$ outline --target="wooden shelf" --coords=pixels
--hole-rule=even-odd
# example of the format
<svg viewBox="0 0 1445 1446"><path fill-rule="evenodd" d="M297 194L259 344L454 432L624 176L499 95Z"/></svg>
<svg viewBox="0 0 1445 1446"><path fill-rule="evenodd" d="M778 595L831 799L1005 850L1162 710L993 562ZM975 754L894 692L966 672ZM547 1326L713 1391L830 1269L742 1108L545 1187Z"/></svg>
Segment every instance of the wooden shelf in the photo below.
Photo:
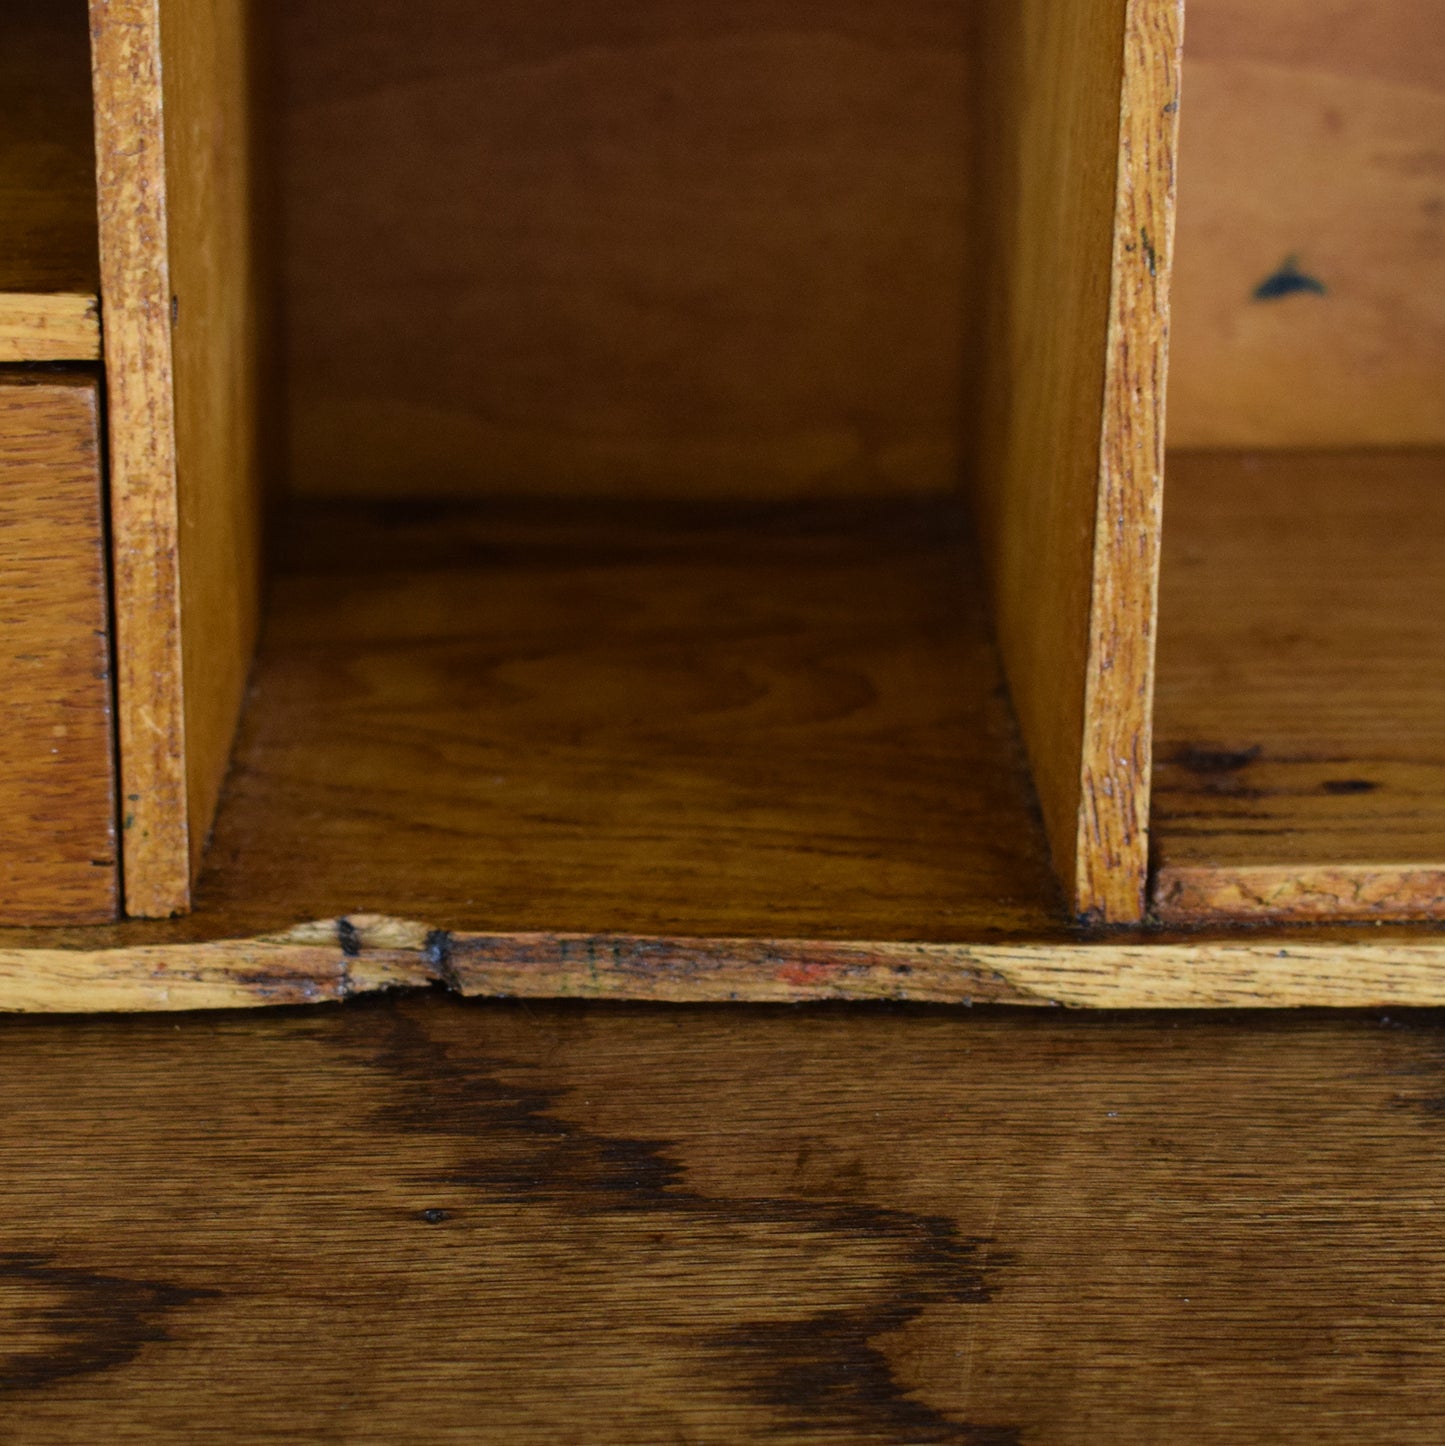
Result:
<svg viewBox="0 0 1445 1446"><path fill-rule="evenodd" d="M289 524L247 712L199 890L199 906L259 928L364 909L472 928L738 937L947 941L1043 928L1063 919L957 509L949 504L532 504L312 505Z"/></svg>
<svg viewBox="0 0 1445 1446"><path fill-rule="evenodd" d="M8 0L0 14L0 226L0 362L96 360L100 353L96 193L87 15L84 0Z"/></svg>
<svg viewBox="0 0 1445 1446"><path fill-rule="evenodd" d="M1185 453L1170 455L1161 590L1153 841L1157 863L1156 904L1165 919L1439 918L1445 911L1445 452Z"/></svg>

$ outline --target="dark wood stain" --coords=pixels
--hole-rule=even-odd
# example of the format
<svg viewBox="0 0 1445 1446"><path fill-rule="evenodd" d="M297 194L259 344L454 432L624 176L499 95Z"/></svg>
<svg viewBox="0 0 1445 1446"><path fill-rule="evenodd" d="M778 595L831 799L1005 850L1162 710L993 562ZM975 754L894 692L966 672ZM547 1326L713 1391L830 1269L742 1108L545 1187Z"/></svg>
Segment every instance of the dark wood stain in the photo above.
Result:
<svg viewBox="0 0 1445 1446"><path fill-rule="evenodd" d="M956 1421L910 1397L875 1341L903 1328L934 1304L984 1305L991 1297L990 1276L1013 1262L1007 1252L992 1251L982 1263L979 1238L962 1238L953 1220L858 1204L782 1197L721 1198L688 1187L685 1171L662 1140L607 1136L571 1123L561 1114L562 1092L504 1085L493 1071L509 1062L472 1057L464 1060L407 1016L398 1016L372 1063L395 1079L379 1117L386 1126L483 1142L486 1152L422 1183L440 1190L478 1192L492 1202L562 1204L575 1214L669 1214L690 1230L712 1235L742 1228L780 1229L810 1252L857 1246L891 1261L889 1272L873 1282L867 1306L824 1310L802 1319L759 1319L712 1333L708 1344L730 1375L776 1412L777 1431L791 1438L846 1431L860 1438L1011 1446L1018 1433ZM421 1214L430 1224L449 1218L452 1212L432 1206Z"/></svg>
<svg viewBox="0 0 1445 1446"><path fill-rule="evenodd" d="M1437 1446L1445 1395L1445 1247L1430 1203L1444 1191L1445 1014L1090 1015L1005 1009L656 1007L462 1002L436 992L335 1008L134 1019L0 1019L0 1238L12 1273L0 1276L0 1352L10 1354L0 1438L24 1446L103 1440L475 1440L530 1446L771 1441L1066 1446L1150 1440L1213 1446L1309 1440L1316 1446Z"/></svg>
<svg viewBox="0 0 1445 1446"><path fill-rule="evenodd" d="M36 1254L0 1253L0 1288L18 1299L22 1311L41 1326L42 1343L39 1348L0 1352L0 1393L42 1390L63 1381L123 1367L131 1363L148 1343L171 1340L166 1321L171 1312L221 1295L220 1290L188 1288L164 1281L143 1279L57 1266L51 1257ZM27 1292L35 1294L41 1303L32 1311L25 1311Z"/></svg>

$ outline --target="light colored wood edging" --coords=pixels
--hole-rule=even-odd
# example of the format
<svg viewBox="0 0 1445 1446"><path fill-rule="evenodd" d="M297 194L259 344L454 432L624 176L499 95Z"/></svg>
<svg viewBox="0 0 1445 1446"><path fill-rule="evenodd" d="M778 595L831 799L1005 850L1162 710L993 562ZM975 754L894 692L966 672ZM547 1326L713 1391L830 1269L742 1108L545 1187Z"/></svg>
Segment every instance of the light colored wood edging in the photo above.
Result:
<svg viewBox="0 0 1445 1446"><path fill-rule="evenodd" d="M1172 922L1217 924L1243 920L1264 922L1397 921L1428 921L1445 915L1445 867L1359 864L1333 867L1310 865L1217 866L1213 865L1161 867L1156 884L1156 901L1160 912Z"/></svg>
<svg viewBox="0 0 1445 1446"><path fill-rule="evenodd" d="M672 939L580 934L456 934L385 916L358 915L306 924L255 939L86 949L0 949L0 1010L37 1012L155 1011L333 1002L386 990L443 987L465 997L577 998L688 1003L858 1001L1150 1008L1431 1006L1445 1002L1445 933L1422 933L1413 939L1289 940L1278 935L1232 940L951 945L716 939Z"/></svg>
<svg viewBox="0 0 1445 1446"><path fill-rule="evenodd" d="M164 133L162 120L158 0L90 0L102 291L107 309L104 343L107 377L117 723L123 804L122 844L127 912L140 917L163 916L187 907L191 897L180 623L179 522L175 481L175 423Z"/></svg>
<svg viewBox="0 0 1445 1446"><path fill-rule="evenodd" d="M4 292L0 297L0 363L72 361L81 362L100 360L101 340L98 300L94 295L55 293L17 294Z"/></svg>
<svg viewBox="0 0 1445 1446"><path fill-rule="evenodd" d="M1152 710L1163 482L1170 284L1175 216L1175 182L1183 13L1179 0L1130 0L1126 11L1108 326L1096 504L1074 889L1079 912L1107 922L1138 922L1145 913L1152 758Z"/></svg>

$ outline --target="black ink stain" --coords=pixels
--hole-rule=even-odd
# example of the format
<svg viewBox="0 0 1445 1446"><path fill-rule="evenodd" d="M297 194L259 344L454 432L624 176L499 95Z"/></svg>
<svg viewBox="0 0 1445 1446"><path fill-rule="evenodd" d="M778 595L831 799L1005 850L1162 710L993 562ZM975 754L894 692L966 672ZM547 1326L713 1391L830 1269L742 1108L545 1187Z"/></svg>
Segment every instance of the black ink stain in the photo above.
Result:
<svg viewBox="0 0 1445 1446"><path fill-rule="evenodd" d="M708 1346L735 1367L746 1390L778 1416L777 1430L791 1438L874 1439L962 1443L966 1446L1018 1446L1019 1430L954 1420L908 1393L876 1341L905 1327L929 1307L960 1303L982 1305L991 1298L990 1273L1011 1263L1011 1257L959 1232L953 1219L842 1199L713 1196L691 1188L667 1141L603 1135L557 1115L565 1091L503 1082L493 1073L501 1061L462 1060L410 1017L391 1015L391 1039L369 1058L395 1080L379 1118L389 1128L477 1141L485 1151L417 1184L481 1191L490 1203L545 1205L578 1216L650 1215L714 1237L749 1228L794 1241L802 1259L835 1260L839 1251L862 1250L878 1262L878 1277L856 1287L864 1303L839 1305L833 1285L819 1288L835 1299L809 1314L796 1313L796 1294L779 1293L780 1319L763 1318L718 1328L705 1337Z"/></svg>
<svg viewBox="0 0 1445 1446"><path fill-rule="evenodd" d="M1253 300L1258 301L1276 300L1298 293L1327 294L1327 289L1322 282L1300 270L1297 256L1292 255L1287 257L1276 271L1262 281L1253 291Z"/></svg>
<svg viewBox="0 0 1445 1446"><path fill-rule="evenodd" d="M1181 748L1168 759L1170 763L1199 775L1215 775L1231 773L1242 769L1259 758L1263 748L1259 745L1237 750L1215 749L1192 745Z"/></svg>
<svg viewBox="0 0 1445 1446"><path fill-rule="evenodd" d="M49 1255L0 1254L0 1281L22 1297L28 1286L41 1298L38 1308L30 1316L53 1343L42 1349L0 1355L0 1392L37 1390L62 1380L95 1374L130 1363L147 1344L170 1339L162 1321L168 1312L221 1294L214 1290L181 1287L167 1282L132 1278L57 1267Z"/></svg>
<svg viewBox="0 0 1445 1446"><path fill-rule="evenodd" d="M361 941L359 932L350 920L344 917L338 919L336 925L337 940L343 954L348 958L358 957L361 952Z"/></svg>

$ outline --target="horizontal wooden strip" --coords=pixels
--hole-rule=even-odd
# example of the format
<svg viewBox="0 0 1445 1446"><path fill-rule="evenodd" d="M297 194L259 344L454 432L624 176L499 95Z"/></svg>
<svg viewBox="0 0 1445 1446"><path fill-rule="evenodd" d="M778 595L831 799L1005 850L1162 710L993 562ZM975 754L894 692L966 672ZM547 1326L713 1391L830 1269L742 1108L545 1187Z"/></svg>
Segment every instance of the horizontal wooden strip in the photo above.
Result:
<svg viewBox="0 0 1445 1446"><path fill-rule="evenodd" d="M542 933L452 934L419 923L374 915L320 921L257 939L79 949L0 949L0 1008L12 1011L55 1012L175 1010L331 1002L390 989L441 987L467 997L593 998L684 1003L737 1002L879 1001L1129 1008L1197 1008L1283 1006L1425 1007L1445 1003L1445 935L1335 931L1331 938L1251 935L1241 939L1114 940L963 945L676 938Z"/></svg>
<svg viewBox="0 0 1445 1446"><path fill-rule="evenodd" d="M61 293L0 294L0 361L5 363L100 360L101 336L98 298L93 295Z"/></svg>
<svg viewBox="0 0 1445 1446"><path fill-rule="evenodd" d="M1360 864L1328 867L1287 865L1231 867L1213 866L1163 867L1156 882L1156 908L1171 923L1219 923L1231 920L1298 922L1400 920L1423 921L1445 917L1445 866Z"/></svg>

